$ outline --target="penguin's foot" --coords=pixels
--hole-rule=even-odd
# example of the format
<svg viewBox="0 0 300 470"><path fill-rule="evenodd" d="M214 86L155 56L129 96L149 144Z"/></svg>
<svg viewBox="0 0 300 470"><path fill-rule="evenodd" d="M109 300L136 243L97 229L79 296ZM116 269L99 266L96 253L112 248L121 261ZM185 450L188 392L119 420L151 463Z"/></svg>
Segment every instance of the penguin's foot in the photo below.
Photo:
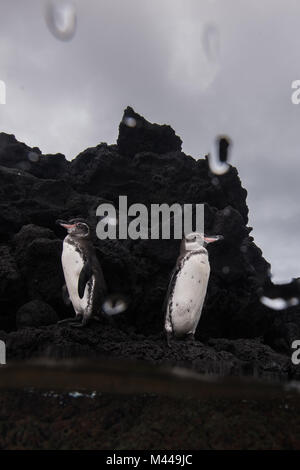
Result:
<svg viewBox="0 0 300 470"><path fill-rule="evenodd" d="M171 341L172 339L173 338L171 333L167 333L166 336L167 344L170 349L172 345Z"/></svg>
<svg viewBox="0 0 300 470"><path fill-rule="evenodd" d="M195 339L194 333L189 333L191 334L187 334L186 337L186 342L192 344L194 344L196 340Z"/></svg>
<svg viewBox="0 0 300 470"><path fill-rule="evenodd" d="M85 316L80 315L80 316L78 315L80 322L79 323L77 322L70 323L70 326L74 328L84 328L89 322L90 318Z"/></svg>
<svg viewBox="0 0 300 470"><path fill-rule="evenodd" d="M68 323L70 325L74 323L75 324L76 324L81 321L82 321L82 316L81 314L77 314L75 317L71 317L58 321L57 324L66 324Z"/></svg>
<svg viewBox="0 0 300 470"><path fill-rule="evenodd" d="M180 337L176 337L171 334L173 333L167 333L166 335L167 343L168 347L172 347L172 343L174 342L183 341L187 343L188 344L195 344L196 341L193 333L187 334L186 336Z"/></svg>
<svg viewBox="0 0 300 470"><path fill-rule="evenodd" d="M76 317L68 317L70 318L66 318L57 322L57 324L61 325L62 324L70 323L76 321Z"/></svg>
<svg viewBox="0 0 300 470"><path fill-rule="evenodd" d="M82 328L86 326L86 323L77 323L73 322L75 323L70 323L70 326L73 328Z"/></svg>

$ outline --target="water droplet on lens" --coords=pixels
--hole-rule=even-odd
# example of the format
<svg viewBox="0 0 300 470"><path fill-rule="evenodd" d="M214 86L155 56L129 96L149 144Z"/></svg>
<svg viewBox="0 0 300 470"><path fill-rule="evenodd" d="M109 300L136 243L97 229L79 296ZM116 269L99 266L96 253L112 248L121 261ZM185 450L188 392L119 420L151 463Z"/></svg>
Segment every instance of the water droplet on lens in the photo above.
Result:
<svg viewBox="0 0 300 470"><path fill-rule="evenodd" d="M295 306L299 305L299 299L295 297L294 297L290 299L289 298L288 304L291 308L291 306Z"/></svg>
<svg viewBox="0 0 300 470"><path fill-rule="evenodd" d="M270 298L263 296L260 298L260 302L264 305L271 309L276 310L283 310L287 308L288 306L288 304L285 299L281 298Z"/></svg>
<svg viewBox="0 0 300 470"><path fill-rule="evenodd" d="M220 43L219 32L215 24L210 23L205 26L203 34L203 39L202 41L204 50L209 61L213 62L217 61L219 57L220 47Z"/></svg>
<svg viewBox="0 0 300 470"><path fill-rule="evenodd" d="M223 136L222 136L218 138L219 152L219 160L222 162L227 162L229 156L228 154L230 145L230 141L227 137Z"/></svg>
<svg viewBox="0 0 300 470"><path fill-rule="evenodd" d="M231 144L231 142L229 138L225 136L218 136L215 140L213 147L211 151L208 155L208 161L211 172L217 175L221 175L225 174L228 170L229 166L227 162L229 159L229 151Z"/></svg>
<svg viewBox="0 0 300 470"><path fill-rule="evenodd" d="M222 269L223 274L227 274L225 275L229 274L230 270L230 268L228 266L224 266Z"/></svg>
<svg viewBox="0 0 300 470"><path fill-rule="evenodd" d="M41 156L37 153L32 151L30 151L27 156L29 161L34 163L39 161L40 157Z"/></svg>
<svg viewBox="0 0 300 470"><path fill-rule="evenodd" d="M23 171L29 171L30 169L30 164L26 161L22 161L18 162L16 166L17 166L17 168Z"/></svg>
<svg viewBox="0 0 300 470"><path fill-rule="evenodd" d="M230 216L231 214L231 209L227 207L228 208L225 208L223 212L225 216Z"/></svg>
<svg viewBox="0 0 300 470"><path fill-rule="evenodd" d="M136 125L137 123L135 118L131 117L124 117L123 122L126 126L132 128L136 127Z"/></svg>
<svg viewBox="0 0 300 470"><path fill-rule="evenodd" d="M126 311L128 307L128 303L127 301L123 296L119 295L109 295L105 300L102 306L102 308L105 314L111 316L116 315L122 313Z"/></svg>
<svg viewBox="0 0 300 470"><path fill-rule="evenodd" d="M58 39L63 41L67 41L72 39L76 31L77 22L77 18L75 6L71 0L52 0L47 3L46 7L45 16L46 23L51 33Z"/></svg>

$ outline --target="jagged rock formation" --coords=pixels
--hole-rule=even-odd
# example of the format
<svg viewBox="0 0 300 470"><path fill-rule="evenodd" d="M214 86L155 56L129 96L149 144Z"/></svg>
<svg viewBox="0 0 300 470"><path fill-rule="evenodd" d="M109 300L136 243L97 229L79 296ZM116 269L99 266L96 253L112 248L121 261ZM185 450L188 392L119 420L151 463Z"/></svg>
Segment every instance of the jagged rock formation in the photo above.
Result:
<svg viewBox="0 0 300 470"><path fill-rule="evenodd" d="M148 206L152 203L205 203L205 228L207 233L215 233L224 235L224 242L210 247L211 275L205 308L199 326L197 336L203 341L213 338L243 338L262 337L269 332L272 313L259 302L261 287L267 280L269 266L250 234L246 201L246 190L242 188L236 168L232 167L222 177L210 173L207 159L195 160L181 151L181 140L170 127L151 124L128 107L120 124L117 145L100 144L93 148L88 148L71 161L67 161L63 155L42 155L39 149L29 147L7 134L0 135L0 329L9 331L23 325L15 319L21 318L25 308L27 325L47 324L47 310L51 318L60 317L69 316L72 310L63 304L61 294L63 275L60 262L63 233L55 224L56 219L79 216L87 218L94 228L97 221L96 208L102 202L113 202L117 207L119 195L127 195L129 204L140 202ZM131 329L146 336L161 331L163 322L162 306L170 275L178 254L179 240L99 240L95 237L95 246L111 292L124 295L129 299L129 309L116 320L116 327L125 331ZM39 313L41 303L43 302L43 315ZM19 330L21 336L25 330Z"/></svg>

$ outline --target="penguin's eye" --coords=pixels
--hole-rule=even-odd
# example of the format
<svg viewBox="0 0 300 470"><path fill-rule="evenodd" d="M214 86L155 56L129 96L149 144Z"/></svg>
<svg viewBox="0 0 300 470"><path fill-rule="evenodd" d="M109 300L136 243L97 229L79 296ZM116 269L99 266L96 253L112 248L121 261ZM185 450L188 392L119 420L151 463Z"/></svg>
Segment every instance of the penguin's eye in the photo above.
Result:
<svg viewBox="0 0 300 470"><path fill-rule="evenodd" d="M83 223L78 223L76 224L76 228L77 228L81 231L85 233L88 233L89 231L89 229L87 225Z"/></svg>

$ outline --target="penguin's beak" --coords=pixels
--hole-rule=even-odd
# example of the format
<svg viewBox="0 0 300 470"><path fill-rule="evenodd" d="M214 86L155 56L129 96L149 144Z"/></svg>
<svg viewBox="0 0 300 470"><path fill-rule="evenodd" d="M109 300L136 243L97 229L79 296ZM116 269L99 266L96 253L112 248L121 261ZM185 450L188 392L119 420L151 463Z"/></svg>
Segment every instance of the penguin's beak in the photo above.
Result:
<svg viewBox="0 0 300 470"><path fill-rule="evenodd" d="M68 229L74 228L75 226L75 224L70 224L66 221L60 220L60 219L56 221L56 224L60 225L65 228Z"/></svg>
<svg viewBox="0 0 300 470"><path fill-rule="evenodd" d="M216 242L217 241L222 240L225 238L221 235L212 235L210 236L204 236L204 239L205 243L209 244L210 243Z"/></svg>

